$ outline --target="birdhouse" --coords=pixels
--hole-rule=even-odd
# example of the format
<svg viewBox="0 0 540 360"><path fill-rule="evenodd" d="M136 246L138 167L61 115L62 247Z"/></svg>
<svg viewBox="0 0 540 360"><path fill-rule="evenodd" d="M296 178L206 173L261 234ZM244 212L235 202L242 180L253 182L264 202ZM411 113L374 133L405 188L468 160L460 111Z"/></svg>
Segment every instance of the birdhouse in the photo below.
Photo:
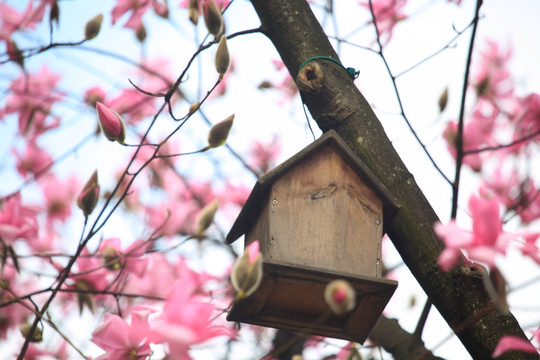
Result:
<svg viewBox="0 0 540 360"><path fill-rule="evenodd" d="M330 131L258 180L227 237L227 242L231 243L245 234L245 246L258 239L263 257L263 279L257 290L250 296L235 303L228 314L229 320L348 340L363 343L397 287L397 282L382 278L381 248L384 220L389 220L398 207L397 201L334 131ZM324 291L327 284L334 279L345 279L356 290L357 306L349 313L342 315L332 314L324 299Z"/></svg>

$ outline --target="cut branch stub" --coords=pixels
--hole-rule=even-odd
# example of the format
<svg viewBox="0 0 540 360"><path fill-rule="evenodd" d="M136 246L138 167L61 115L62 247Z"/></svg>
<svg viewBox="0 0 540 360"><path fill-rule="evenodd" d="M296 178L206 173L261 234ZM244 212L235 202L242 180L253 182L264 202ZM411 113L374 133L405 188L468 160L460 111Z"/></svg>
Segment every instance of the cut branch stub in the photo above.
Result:
<svg viewBox="0 0 540 360"><path fill-rule="evenodd" d="M316 61L312 61L301 68L296 78L296 84L302 91L313 94L318 94L323 87L324 79L324 75L322 69Z"/></svg>

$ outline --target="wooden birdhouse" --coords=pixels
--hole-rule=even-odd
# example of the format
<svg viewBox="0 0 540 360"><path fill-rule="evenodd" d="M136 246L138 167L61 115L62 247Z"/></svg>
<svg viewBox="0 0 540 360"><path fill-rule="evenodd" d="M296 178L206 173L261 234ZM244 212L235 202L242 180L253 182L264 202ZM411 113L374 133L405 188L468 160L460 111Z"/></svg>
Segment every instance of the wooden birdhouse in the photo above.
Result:
<svg viewBox="0 0 540 360"><path fill-rule="evenodd" d="M259 179L227 237L229 244L245 234L245 246L258 239L263 257L263 279L257 290L250 296L234 304L228 315L229 320L348 340L363 343L398 285L396 281L382 279L381 248L384 220L389 219L399 206L395 199L334 131L330 130L313 143ZM346 279L356 291L357 306L349 313L344 315L332 314L324 299L324 291L327 284L334 279Z"/></svg>

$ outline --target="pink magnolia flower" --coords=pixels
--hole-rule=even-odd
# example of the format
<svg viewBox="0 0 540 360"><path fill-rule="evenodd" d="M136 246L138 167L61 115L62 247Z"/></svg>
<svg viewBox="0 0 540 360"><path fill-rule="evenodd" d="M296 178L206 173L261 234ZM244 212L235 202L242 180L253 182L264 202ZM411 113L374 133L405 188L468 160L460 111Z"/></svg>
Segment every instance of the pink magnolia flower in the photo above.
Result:
<svg viewBox="0 0 540 360"><path fill-rule="evenodd" d="M40 183L44 197L45 204L45 208L47 211L47 217L48 221L58 220L64 222L68 219L71 214L71 208L74 203L75 196L79 190L79 182L75 176L68 178L64 181L61 181L52 174L43 178L42 178Z"/></svg>
<svg viewBox="0 0 540 360"><path fill-rule="evenodd" d="M162 253L152 253L148 254L148 261L146 271L142 277L133 276L128 278L123 292L130 293L139 294L143 296L150 296L164 298L171 292L174 285L178 278L176 269L169 262Z"/></svg>
<svg viewBox="0 0 540 360"><path fill-rule="evenodd" d="M283 97L279 100L279 104L283 104L288 101L292 100L299 92L298 88L296 84L285 67L284 63L280 60L272 60L272 64L273 63L276 69L282 73L282 80L276 83L272 83L270 86L283 92Z"/></svg>
<svg viewBox="0 0 540 360"><path fill-rule="evenodd" d="M464 152L481 149L482 147L494 144L494 141L491 134L492 127L486 123L493 120L493 118L486 118L480 112L475 112L468 123L466 123L463 130L462 144ZM448 123L446 128L443 133L443 137L447 143L447 148L454 159L457 157L457 137L458 125L454 120ZM464 154L463 163L471 167L472 170L477 171L481 171L484 160L482 158L480 153Z"/></svg>
<svg viewBox="0 0 540 360"><path fill-rule="evenodd" d="M148 263L148 259L144 257L151 243L141 240L136 240L124 250L122 250L121 241L119 238L110 238L103 240L97 252L102 256L102 261L110 260L112 267L106 266L109 269L115 268L116 271L121 269L128 274L133 274L139 277L142 277L146 271ZM108 255L109 259L105 259Z"/></svg>
<svg viewBox="0 0 540 360"><path fill-rule="evenodd" d="M152 5L153 0L118 0L111 12L113 25L118 21L120 17L129 12L132 12L128 20L124 25L124 27L133 29L134 30L138 30L142 25L142 17L146 12Z"/></svg>
<svg viewBox="0 0 540 360"><path fill-rule="evenodd" d="M18 193L5 201L0 206L0 238L5 245L12 245L16 239L24 239L30 242L36 238L38 233L38 225L36 215L41 211L37 206L22 205L21 197L19 193Z"/></svg>
<svg viewBox="0 0 540 360"><path fill-rule="evenodd" d="M106 97L106 93L102 88L98 86L96 86L89 88L85 93L84 98L84 102L94 107L95 107L97 102L104 102Z"/></svg>
<svg viewBox="0 0 540 360"><path fill-rule="evenodd" d="M530 353L536 354L540 353L540 347L536 347L530 342L524 339L514 336L503 336L499 341L494 352L492 356L495 358L500 356L506 352L512 350ZM537 342L540 340L540 328L533 333L533 338L536 338Z"/></svg>
<svg viewBox="0 0 540 360"><path fill-rule="evenodd" d="M7 339L8 330L16 329L27 320L33 313L29 310L33 304L28 300L22 300L27 304L15 303L8 306L0 307L0 339ZM17 270L7 262L0 272L0 281L9 289L18 296L23 296L37 287L32 283L20 279ZM6 302L12 299L12 294L8 291L2 291L0 294L0 303Z"/></svg>
<svg viewBox="0 0 540 360"><path fill-rule="evenodd" d="M513 93L513 83L510 75L508 63L512 53L511 49L503 51L497 42L488 40L487 43L487 50L481 53L477 71L473 76L472 82L477 92L478 96L487 98L493 101L507 99L511 97Z"/></svg>
<svg viewBox="0 0 540 360"><path fill-rule="evenodd" d="M152 353L149 344L149 338L151 334L148 318L153 311L141 306L135 306L131 314L131 324L129 324L122 318L114 314L106 313L103 324L96 328L92 334L91 341L107 352L100 356L95 360L106 360L145 359Z"/></svg>
<svg viewBox="0 0 540 360"><path fill-rule="evenodd" d="M514 207L521 196L521 189L525 183L520 181L520 177L515 167L510 170L503 168L502 164L498 167L484 176L484 187L495 193L497 197L501 200L505 207L509 209Z"/></svg>
<svg viewBox="0 0 540 360"><path fill-rule="evenodd" d="M521 252L522 250L523 255L528 256L536 262L536 263L540 265L540 247L538 244L540 237L540 233L536 232L531 233L527 233L523 235L525 242L521 247Z"/></svg>
<svg viewBox="0 0 540 360"><path fill-rule="evenodd" d="M445 242L445 248L439 257L438 262L443 270L448 270L457 264L461 256L461 250L467 251L469 259L477 261L483 262L490 266L494 266L494 260L497 253L506 253L507 237L502 231L502 221L499 214L500 200L494 196L490 199L473 195L469 199L468 207L473 221L472 231L462 230L453 219L446 226L441 223L435 223L434 228L436 233Z"/></svg>
<svg viewBox="0 0 540 360"><path fill-rule="evenodd" d="M98 117L102 132L110 141L117 141L122 144L124 144L125 136L125 125L122 119L118 113L99 102L96 102L96 108Z"/></svg>
<svg viewBox="0 0 540 360"><path fill-rule="evenodd" d="M14 31L28 29L34 29L36 24L40 22L44 15L46 6L51 5L54 0L42 0L35 8L33 2L29 1L25 10L21 13L8 5L4 2L0 2L0 40L9 40Z"/></svg>
<svg viewBox="0 0 540 360"><path fill-rule="evenodd" d="M69 288L82 291L74 293L76 294L81 312L83 304L87 306L92 310L95 302L95 300L106 301L107 299L112 300L109 295L89 293L84 291L102 291L110 288L108 277L108 271L104 268L101 260L99 256L93 256L85 247L76 262L77 267L77 271L70 274L69 278L72 283L66 286Z"/></svg>
<svg viewBox="0 0 540 360"><path fill-rule="evenodd" d="M114 109L120 114L126 117L126 122L131 123L135 123L139 122L146 117L155 114L155 97L148 96L135 89L125 89L107 103L107 107Z"/></svg>
<svg viewBox="0 0 540 360"><path fill-rule="evenodd" d="M371 4L375 18L379 35L383 44L388 43L391 38L394 26L399 22L407 18L402 9L405 4L406 4L407 0L373 0ZM370 10L370 6L369 2L361 1L360 5Z"/></svg>
<svg viewBox="0 0 540 360"><path fill-rule="evenodd" d="M38 74L24 74L20 76L11 83L9 89L11 93L6 97L6 105L4 109L0 109L0 113L8 114L15 113L19 114L19 134L31 137L42 134L42 133L59 125L59 119L54 119L49 124L46 120L50 118L51 108L55 103L63 98L63 94L57 91L56 87L61 77L50 72L46 66L43 66Z"/></svg>
<svg viewBox="0 0 540 360"><path fill-rule="evenodd" d="M28 140L24 153L20 153L13 149L12 148L12 152L17 159L16 163L16 167L18 172L21 176L26 177L30 174L38 174L39 172L44 170L53 163L53 160L49 154L43 149L38 146L35 137Z"/></svg>
<svg viewBox="0 0 540 360"><path fill-rule="evenodd" d="M540 218L540 189L536 188L532 181L528 181L522 188L517 199L516 210L522 222L527 224L532 222Z"/></svg>
<svg viewBox="0 0 540 360"><path fill-rule="evenodd" d="M515 132L512 140L518 140L528 135L536 133L540 131L540 94L532 93L525 97L518 99L518 105L519 109L511 121L515 126ZM529 142L522 142L517 146L524 146ZM540 134L532 140L539 141L540 139Z"/></svg>
<svg viewBox="0 0 540 360"><path fill-rule="evenodd" d="M198 344L215 337L220 336L226 336L230 337L234 335L234 330L223 326L212 325L212 320L216 313L216 309L214 305L203 300L200 296L196 296L190 291L193 287L180 282L173 290L166 300L161 316L156 320L155 325L152 330L154 335L152 338L158 342L167 342L169 349L169 354L172 359L189 359L188 352L191 346Z"/></svg>
<svg viewBox="0 0 540 360"><path fill-rule="evenodd" d="M256 169L261 173L265 173L269 171L274 165L277 159L281 152L281 145L277 137L274 137L272 141L269 143L264 144L257 140L254 140L251 145L250 158L249 164Z"/></svg>

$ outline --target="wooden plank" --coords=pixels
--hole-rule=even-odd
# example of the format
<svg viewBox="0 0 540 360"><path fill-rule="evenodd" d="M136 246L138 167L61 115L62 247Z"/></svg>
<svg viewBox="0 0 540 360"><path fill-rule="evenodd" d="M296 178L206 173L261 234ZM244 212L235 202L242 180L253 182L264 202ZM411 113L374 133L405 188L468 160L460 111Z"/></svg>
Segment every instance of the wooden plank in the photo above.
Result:
<svg viewBox="0 0 540 360"><path fill-rule="evenodd" d="M307 157L275 182L270 193L269 235L272 239L274 245L267 249L272 262L305 266L351 274L371 276L381 276L377 264L380 257L380 243L382 236L382 202L347 163L332 146L327 145Z"/></svg>

